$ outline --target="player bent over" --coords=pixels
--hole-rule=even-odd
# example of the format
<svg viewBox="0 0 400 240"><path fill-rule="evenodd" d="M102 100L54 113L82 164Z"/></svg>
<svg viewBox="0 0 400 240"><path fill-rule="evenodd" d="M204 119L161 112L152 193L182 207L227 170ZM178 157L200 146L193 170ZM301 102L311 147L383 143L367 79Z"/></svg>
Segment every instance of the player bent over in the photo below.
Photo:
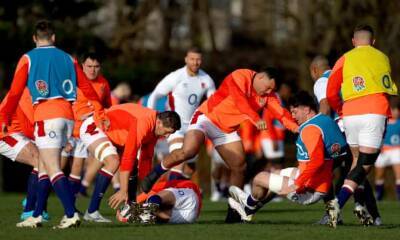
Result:
<svg viewBox="0 0 400 240"><path fill-rule="evenodd" d="M159 113L153 110L141 106L141 105L129 103L113 106L106 112L106 116L109 120L109 127L103 130L99 127L101 123L97 118L90 117L84 121L80 129L80 138L94 157L104 165L99 171L93 194L91 198L90 204L84 216L84 220L99 222L111 222L98 212L101 200L113 176L118 169L120 170L120 179L121 187L119 191L112 195L109 201L110 206L115 209L120 204L128 200L128 183L130 175L136 165L136 159L139 148L140 150L140 155L137 165L139 169L139 178L143 178L150 170L154 152L154 147L158 138L162 136L167 137L181 127L179 116L176 112L168 111ZM118 154L117 148L122 152L121 159Z"/></svg>
<svg viewBox="0 0 400 240"><path fill-rule="evenodd" d="M317 114L317 108L313 98L307 93L303 91L297 94L290 102L290 110L299 125L299 136L296 142L297 150L298 167L282 169L279 173L261 172L253 179L252 193L249 195L233 185L230 189L230 193L232 197L229 201L230 206L239 212L243 220L250 221L254 213L259 209L262 202L268 195L269 192L285 196L290 200L297 203L305 205L316 203L328 194L332 181L332 173L334 160L347 153L348 149L347 145L336 123L328 116L321 114Z"/></svg>
<svg viewBox="0 0 400 240"><path fill-rule="evenodd" d="M152 189L148 194L143 193L137 197L137 203L132 203L129 207L128 215L122 215L121 212L117 213L117 219L122 222L145 223L145 224L152 223L172 223L176 224L193 223L197 220L202 205L200 189L196 184L189 180L171 180L155 184Z"/></svg>
<svg viewBox="0 0 400 240"><path fill-rule="evenodd" d="M201 105L192 117L191 123L184 137L183 147L174 151L163 160L144 180L141 184L143 191L147 192L159 177L170 168L190 159L194 157L199 151L202 144L207 136L213 143L215 148L231 170L230 180L230 184L242 188L244 184L244 172L246 168L245 155L241 139L237 133L238 128L242 122L249 120L260 130L266 129L266 122L262 120L257 112L263 108L271 109L276 118L283 123L285 127L295 132L298 127L290 115L288 111L281 107L278 100L273 92L278 81L276 70L269 67L263 71L257 72L247 69L242 69L236 70L226 77L216 92ZM240 221L240 216L228 207L228 213L226 218L226 222L236 222Z"/></svg>

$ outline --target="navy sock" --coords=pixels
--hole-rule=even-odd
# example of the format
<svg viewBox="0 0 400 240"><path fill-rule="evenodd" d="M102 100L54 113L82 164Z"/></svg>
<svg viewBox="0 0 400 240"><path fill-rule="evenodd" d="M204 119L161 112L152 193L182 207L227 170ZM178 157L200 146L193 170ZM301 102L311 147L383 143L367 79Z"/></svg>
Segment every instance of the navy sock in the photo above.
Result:
<svg viewBox="0 0 400 240"><path fill-rule="evenodd" d="M92 194L90 205L89 203L88 213L92 213L98 210L100 206L101 201L110 183L113 176L113 174L103 169L100 169L98 173L94 190L93 195Z"/></svg>
<svg viewBox="0 0 400 240"><path fill-rule="evenodd" d="M51 180L54 189L58 197L61 201L63 205L65 213L65 215L69 218L73 217L75 210L72 193L70 189L69 183L67 179L63 173L59 172L54 175Z"/></svg>
<svg viewBox="0 0 400 240"><path fill-rule="evenodd" d="M76 196L80 189L81 185L81 181L79 176L72 175L70 174L68 178L69 182L69 183L73 197L74 203L75 205L76 197Z"/></svg>
<svg viewBox="0 0 400 240"><path fill-rule="evenodd" d="M376 198L379 202L380 201L383 199L384 189L384 185L383 183L379 184L376 183L375 186Z"/></svg>
<svg viewBox="0 0 400 240"><path fill-rule="evenodd" d="M164 174L164 173L168 171L168 169L165 169L163 168L161 163L159 164L157 164L154 169L155 172L160 176Z"/></svg>
<svg viewBox="0 0 400 240"><path fill-rule="evenodd" d="M247 206L251 207L249 208L254 208L258 205L259 201L256 199L251 196L253 195L249 195L246 202Z"/></svg>
<svg viewBox="0 0 400 240"><path fill-rule="evenodd" d="M353 194L354 195L354 199L355 203L358 203L364 206L365 205L365 201L364 186L360 185L362 186L357 187Z"/></svg>
<svg viewBox="0 0 400 240"><path fill-rule="evenodd" d="M342 209L345 204L349 198L350 198L353 193L353 190L351 188L344 186L340 189L338 196L338 201L340 209Z"/></svg>
<svg viewBox="0 0 400 240"><path fill-rule="evenodd" d="M158 195L154 195L150 196L147 200L148 203L152 203L156 204L161 205L162 201L161 197Z"/></svg>
<svg viewBox="0 0 400 240"><path fill-rule="evenodd" d="M168 180L188 180L188 178L186 177L181 173L173 171L170 171Z"/></svg>
<svg viewBox="0 0 400 240"><path fill-rule="evenodd" d="M37 170L33 169L28 178L27 187L27 191L26 204L24 208L24 212L27 212L32 211L35 209L37 197L37 192L38 178L38 174Z"/></svg>
<svg viewBox="0 0 400 240"><path fill-rule="evenodd" d="M397 199L400 200L400 185L398 182L396 185L396 189Z"/></svg>
<svg viewBox="0 0 400 240"><path fill-rule="evenodd" d="M42 215L43 211L46 210L47 206L47 202L50 190L51 184L51 183L47 174L44 174L39 177L37 191L37 202L33 215L33 217L37 217L41 215Z"/></svg>

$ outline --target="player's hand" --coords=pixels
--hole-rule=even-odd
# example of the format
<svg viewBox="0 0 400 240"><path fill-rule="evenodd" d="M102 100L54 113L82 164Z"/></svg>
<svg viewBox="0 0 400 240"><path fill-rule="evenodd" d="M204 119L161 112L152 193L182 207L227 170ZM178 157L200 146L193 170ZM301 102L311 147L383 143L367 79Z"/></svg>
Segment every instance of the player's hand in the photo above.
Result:
<svg viewBox="0 0 400 240"><path fill-rule="evenodd" d="M65 146L63 150L67 153L70 153L71 152L73 148L72 144L68 141Z"/></svg>
<svg viewBox="0 0 400 240"><path fill-rule="evenodd" d="M117 209L120 204L122 203L126 203L128 200L128 193L125 191L123 191L119 190L119 191L112 195L109 199L108 203L111 208L116 209Z"/></svg>
<svg viewBox="0 0 400 240"><path fill-rule="evenodd" d="M256 126L258 130L266 130L267 128L266 122L263 120L259 120L258 122L257 120Z"/></svg>
<svg viewBox="0 0 400 240"><path fill-rule="evenodd" d="M150 191L153 186L157 181L160 176L159 177L158 173L153 170L141 181L140 186L143 192L147 193L150 192Z"/></svg>

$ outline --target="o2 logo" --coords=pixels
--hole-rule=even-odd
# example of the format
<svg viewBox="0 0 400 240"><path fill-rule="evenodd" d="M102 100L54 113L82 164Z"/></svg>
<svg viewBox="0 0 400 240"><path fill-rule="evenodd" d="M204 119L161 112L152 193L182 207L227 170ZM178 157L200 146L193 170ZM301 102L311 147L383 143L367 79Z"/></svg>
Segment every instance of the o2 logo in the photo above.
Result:
<svg viewBox="0 0 400 240"><path fill-rule="evenodd" d="M184 195L184 192L182 190L178 190L178 194L182 196Z"/></svg>
<svg viewBox="0 0 400 240"><path fill-rule="evenodd" d="M193 105L197 104L198 100L198 96L196 94L193 94L189 95L188 99L188 103L191 105Z"/></svg>
<svg viewBox="0 0 400 240"><path fill-rule="evenodd" d="M304 150L300 144L296 144L297 148L298 159L302 159L305 160L309 159L308 154L305 150L304 152Z"/></svg>
<svg viewBox="0 0 400 240"><path fill-rule="evenodd" d="M73 84L71 80L69 79L65 79L62 84L62 87L65 93L67 94L71 94L74 90Z"/></svg>
<svg viewBox="0 0 400 240"><path fill-rule="evenodd" d="M394 145L398 145L400 142L400 136L396 134L390 137L390 143Z"/></svg>

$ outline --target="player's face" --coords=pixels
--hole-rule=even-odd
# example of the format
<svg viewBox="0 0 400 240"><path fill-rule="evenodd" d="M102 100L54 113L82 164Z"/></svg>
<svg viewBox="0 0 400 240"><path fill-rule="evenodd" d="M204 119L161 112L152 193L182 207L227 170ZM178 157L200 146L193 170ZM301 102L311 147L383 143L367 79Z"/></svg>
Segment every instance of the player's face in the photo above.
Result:
<svg viewBox="0 0 400 240"><path fill-rule="evenodd" d="M398 119L400 114L398 113L400 113L398 108L397 107L395 108L391 108L392 116L392 118L397 119Z"/></svg>
<svg viewBox="0 0 400 240"><path fill-rule="evenodd" d="M202 61L202 55L198 53L190 52L188 52L185 58L185 62L188 69L191 73L197 74L200 68Z"/></svg>
<svg viewBox="0 0 400 240"><path fill-rule="evenodd" d="M92 60L94 59L87 58L83 64L82 63L83 69L83 71L89 80L93 80L97 78L100 72L100 63L96 60Z"/></svg>
<svg viewBox="0 0 400 240"><path fill-rule="evenodd" d="M155 134L158 138L159 137L163 136L167 138L171 134L175 132L175 130L173 128L167 127L164 126L161 120L157 119L156 123Z"/></svg>
<svg viewBox="0 0 400 240"><path fill-rule="evenodd" d="M260 73L256 74L253 84L253 86L258 96L264 96L271 93L273 91L274 91L276 85L275 83L275 79L271 78L268 77L267 74L263 73Z"/></svg>
<svg viewBox="0 0 400 240"><path fill-rule="evenodd" d="M299 125L300 125L306 121L307 119L307 114L308 114L310 109L307 107L301 106L295 107L291 106L290 109L291 114L292 116L296 121Z"/></svg>

